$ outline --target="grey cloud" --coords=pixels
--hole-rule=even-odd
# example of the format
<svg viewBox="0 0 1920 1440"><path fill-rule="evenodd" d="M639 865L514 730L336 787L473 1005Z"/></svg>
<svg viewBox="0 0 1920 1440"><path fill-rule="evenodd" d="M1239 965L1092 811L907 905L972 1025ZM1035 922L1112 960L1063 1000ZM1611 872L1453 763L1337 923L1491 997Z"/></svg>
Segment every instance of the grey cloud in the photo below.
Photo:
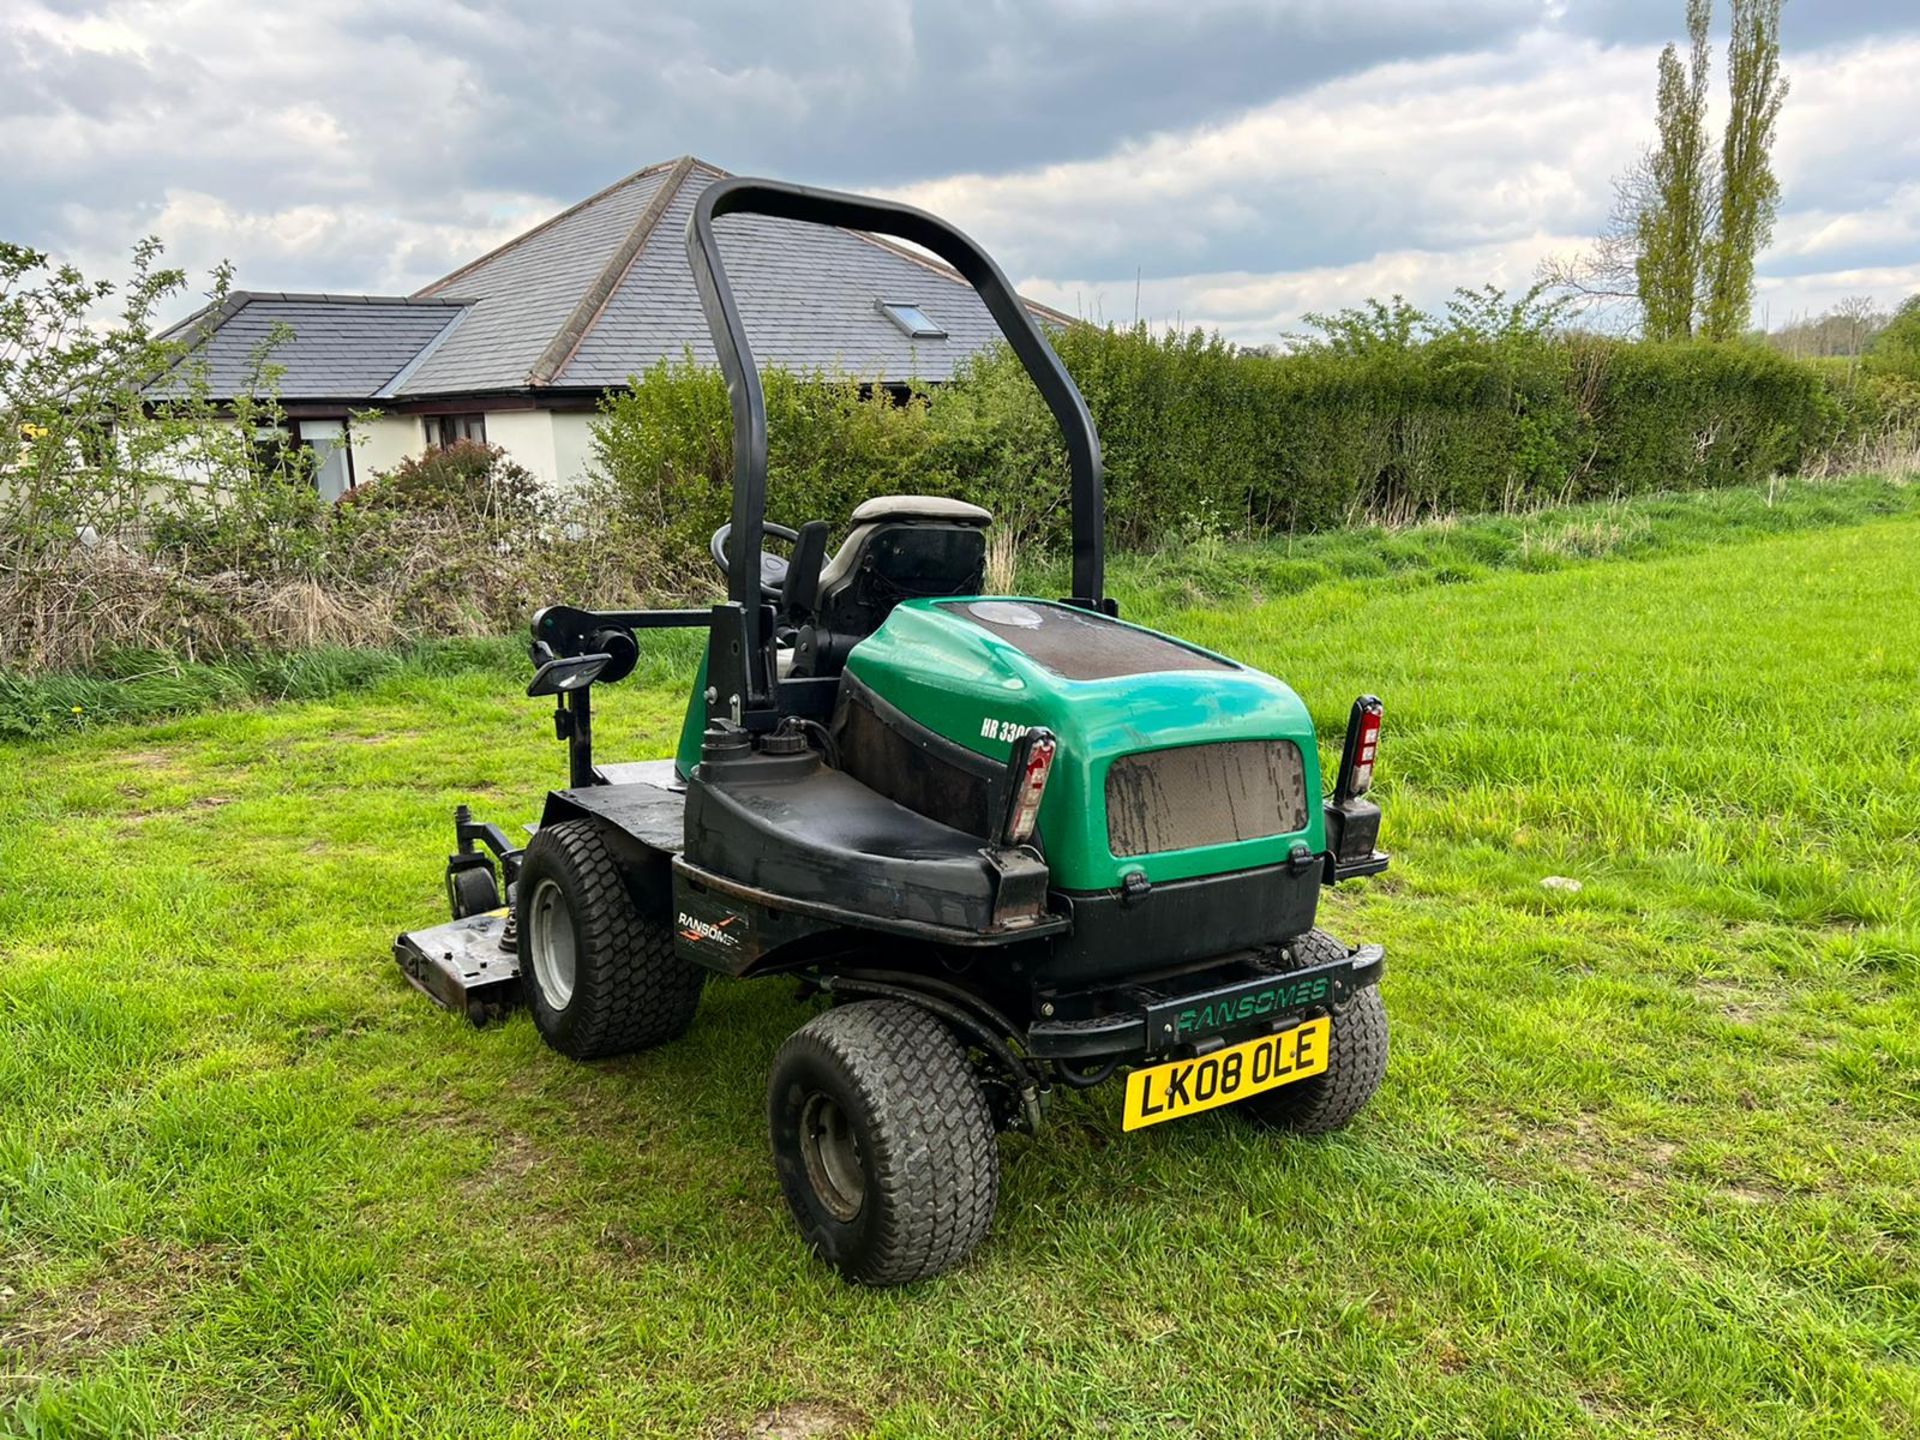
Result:
<svg viewBox="0 0 1920 1440"><path fill-rule="evenodd" d="M841 4L822 7L720 4L701 7L699 22L613 2L571 9L561 19L489 7L483 24L447 23L448 8L417 1L355 22L356 34L372 45L406 34L472 69L496 118L487 148L469 159L469 179L481 184L585 190L642 162L692 149L731 168L801 175L828 183L887 185L962 169L998 170L1097 156L1128 136L1204 123L1263 100L1386 60L1477 48L1534 24L1538 8L1525 0L1490 0L1442 9L1406 0L1368 6L1225 4L1160 7L1051 4Z"/></svg>
<svg viewBox="0 0 1920 1440"><path fill-rule="evenodd" d="M1920 9L1907 0L1793 0L1783 11L1782 33L1793 47L1804 49L1855 41L1867 36L1920 30ZM1574 0L1565 6L1564 26L1568 31L1614 43L1640 44L1685 43L1684 7L1680 0ZM1724 38L1730 11L1728 0L1716 0L1716 35Z"/></svg>
<svg viewBox="0 0 1920 1440"><path fill-rule="evenodd" d="M900 189L943 177L1080 169L1166 133L1203 134L1263 105L1398 60L1410 65L1377 81L1383 106L1405 98L1389 87L1437 84L1418 61L1477 70L1488 82L1556 47L1647 46L1676 30L1680 0L1467 0L1440 6L1424 0L1187 0L1176 4L826 0L820 4L585 4L526 6L452 0L308 0L302 5L157 10L130 0L15 0L0 20L0 234L45 246L114 251L157 222L169 192L211 195L239 226L229 237L203 225L193 243L241 261L241 282L265 288L348 289L418 283L470 257L484 236L579 198L643 164L690 150L726 167L851 187ZM1012 270L1034 276L1152 277L1341 267L1383 251L1499 245L1539 231L1586 234L1601 220L1611 153L1589 160L1580 186L1540 197L1492 195L1493 186L1582 137L1536 135L1523 116L1475 135L1470 160L1445 177L1391 173L1304 151L1283 181L1218 179L1206 193L1169 200L1131 191L1122 165L1106 190L1029 196L985 228ZM1840 211L1874 206L1917 167L1911 147L1891 142L1818 156L1794 176L1788 203ZM1790 51L1915 29L1920 6L1854 0L1795 0L1785 20ZM79 16L107 16L139 32L143 55L47 42L43 32ZM331 207L340 219L319 233L246 224L303 206ZM1634 120L1651 126L1651 63Z"/></svg>
<svg viewBox="0 0 1920 1440"><path fill-rule="evenodd" d="M139 29L145 54L104 54L50 45L22 9L0 22L0 56L13 106L50 145L16 147L0 196L10 234L55 247L71 237L76 206L136 229L152 222L167 191L204 192L253 213L353 197L405 220L439 224L464 193L503 192L571 201L654 159L692 150L725 166L849 186L882 186L958 170L1003 170L1101 155L1133 135L1206 123L1267 98L1378 62L1488 45L1535 22L1533 0L1479 0L1442 10L1411 0L1345 6L1239 0L1184 5L966 4L846 0L819 6L712 4L682 12L657 4L526 8L421 0L166 16L111 1L33 8L57 16L107 16ZM348 287L359 283L351 237L309 250L263 283ZM321 122L339 132L332 146L310 131ZM450 253L426 264L426 274L465 257Z"/></svg>
<svg viewBox="0 0 1920 1440"><path fill-rule="evenodd" d="M0 116L42 115L66 111L94 120L104 120L151 105L163 91L155 75L134 57L86 51L36 49L19 33L0 36Z"/></svg>

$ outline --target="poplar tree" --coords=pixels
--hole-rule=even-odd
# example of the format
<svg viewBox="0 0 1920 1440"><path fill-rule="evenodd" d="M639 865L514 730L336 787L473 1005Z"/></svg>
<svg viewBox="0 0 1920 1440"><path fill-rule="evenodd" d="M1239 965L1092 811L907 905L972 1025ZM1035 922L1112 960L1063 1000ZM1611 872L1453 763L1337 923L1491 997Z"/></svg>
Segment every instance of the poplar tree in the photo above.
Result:
<svg viewBox="0 0 1920 1440"><path fill-rule="evenodd" d="M1657 142L1647 159L1650 193L1638 217L1636 274L1646 336L1662 340L1688 338L1693 334L1702 278L1707 269L1708 211L1713 188L1705 123L1711 54L1708 38L1712 0L1688 0L1686 13L1691 52L1684 67L1674 44L1664 47L1658 61Z"/></svg>
<svg viewBox="0 0 1920 1440"><path fill-rule="evenodd" d="M1614 207L1593 248L1568 258L1551 257L1541 265L1541 281L1577 305L1633 304L1647 338L1726 340L1744 333L1752 313L1756 253L1770 240L1780 193L1769 159L1788 82L1780 71L1780 18L1784 0L1733 0L1728 66L1729 113L1717 157L1707 141L1707 118L1712 0L1686 0L1687 55L1669 43L1658 57L1656 141L1628 171L1616 178Z"/></svg>
<svg viewBox="0 0 1920 1440"><path fill-rule="evenodd" d="M1726 340L1744 333L1751 317L1756 252L1770 240L1780 190L1770 164L1770 152L1788 82L1779 72L1780 0L1732 0L1732 31L1728 57L1730 108L1723 139L1718 190L1717 227L1706 254L1706 281L1700 332L1708 339Z"/></svg>

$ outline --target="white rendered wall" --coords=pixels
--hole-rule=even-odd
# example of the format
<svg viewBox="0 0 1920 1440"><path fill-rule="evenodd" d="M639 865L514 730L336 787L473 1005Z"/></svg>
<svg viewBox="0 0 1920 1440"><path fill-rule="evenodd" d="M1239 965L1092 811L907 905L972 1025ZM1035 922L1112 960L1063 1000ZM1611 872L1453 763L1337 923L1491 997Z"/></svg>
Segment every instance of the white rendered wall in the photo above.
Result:
<svg viewBox="0 0 1920 1440"><path fill-rule="evenodd" d="M377 419L356 421L352 427L354 442L353 463L356 484L366 484L376 473L390 470L406 459L419 456L426 448L421 418L408 416L382 416Z"/></svg>
<svg viewBox="0 0 1920 1440"><path fill-rule="evenodd" d="M592 444L592 425L597 416L587 413L561 413L552 413L556 481L561 490L572 490L581 487L596 469Z"/></svg>
<svg viewBox="0 0 1920 1440"><path fill-rule="evenodd" d="M554 416L545 410L520 411L491 411L486 414L486 438L489 443L503 448L511 458L530 471L543 486L556 487L560 478L556 456Z"/></svg>
<svg viewBox="0 0 1920 1440"><path fill-rule="evenodd" d="M487 442L501 447L544 485L564 490L577 488L593 470L592 413L558 413L541 410L486 411L485 419ZM353 424L355 482L365 484L378 472L390 470L404 460L422 455L426 447L422 417L387 415Z"/></svg>

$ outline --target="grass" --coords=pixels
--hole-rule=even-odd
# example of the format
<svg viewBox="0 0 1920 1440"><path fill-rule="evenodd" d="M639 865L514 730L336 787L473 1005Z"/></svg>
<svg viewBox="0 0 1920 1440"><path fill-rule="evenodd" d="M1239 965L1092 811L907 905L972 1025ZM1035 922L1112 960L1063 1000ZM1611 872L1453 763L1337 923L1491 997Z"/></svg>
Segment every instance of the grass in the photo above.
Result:
<svg viewBox="0 0 1920 1440"><path fill-rule="evenodd" d="M1143 604L1174 605L1220 599L1276 598L1346 579L1393 588L1462 582L1505 570L1543 573L1596 560L1687 554L1711 545L1920 512L1920 491L1906 475L1889 473L1816 480L1778 479L1764 486L1656 494L1506 514L1450 516L1407 527L1364 526L1247 544L1206 536L1176 540L1156 555L1121 557L1114 564L1114 587L1133 613ZM1056 566L1039 593L1068 593L1065 566Z"/></svg>
<svg viewBox="0 0 1920 1440"><path fill-rule="evenodd" d="M1472 580L1500 570L1543 572L1598 560L1690 553L1706 545L1920 513L1920 491L1903 472L1816 480L1779 479L1766 486L1653 495L1620 502L1594 502L1508 515L1450 517L1396 530L1371 527L1248 543L1207 536L1174 540L1157 552L1111 556L1107 583L1129 614L1167 614L1193 602L1279 598L1342 579L1366 581L1370 588L1404 588ZM405 675L439 678L482 669L508 680L525 675L525 640L509 638L429 640L392 651L334 646L192 664L151 650L110 653L88 672L19 673L0 670L0 740L54 736L118 722L167 718L217 708L350 694ZM995 546L990 571L1012 573L1019 593L1066 594L1072 588L1064 557L1023 557ZM685 634L650 651L643 683L673 684L700 640Z"/></svg>
<svg viewBox="0 0 1920 1440"><path fill-rule="evenodd" d="M1329 927L1388 945L1395 1052L1385 1089L1350 1131L1322 1142L1275 1142L1218 1113L1123 1138L1114 1090L1065 1097L1041 1140L1007 1140L1003 1207L987 1248L954 1274L893 1294L847 1289L799 1251L766 1156L761 1086L774 1047L806 1014L783 984L713 984L691 1037L656 1054L580 1067L543 1050L525 1018L479 1033L408 992L387 955L393 933L435 916L448 813L463 798L503 821L530 818L562 760L541 712L497 666L394 668L351 693L18 742L0 755L0 1429L35 1435L493 1436L814 1433L920 1435L1914 1435L1920 1399L1920 518L1910 513L1656 555L1402 585L1335 576L1285 597L1223 599L1123 570L1132 613L1288 677L1333 738L1358 690L1388 699L1380 788L1395 870L1328 898ZM608 754L665 754L682 697L663 682L618 687L596 713Z"/></svg>

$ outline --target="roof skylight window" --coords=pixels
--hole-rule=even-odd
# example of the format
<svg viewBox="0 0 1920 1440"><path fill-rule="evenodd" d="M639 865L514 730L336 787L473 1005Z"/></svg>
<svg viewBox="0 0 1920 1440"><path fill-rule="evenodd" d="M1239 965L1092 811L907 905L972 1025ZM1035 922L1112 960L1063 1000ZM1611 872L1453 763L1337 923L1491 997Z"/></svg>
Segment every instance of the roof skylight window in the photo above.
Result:
<svg viewBox="0 0 1920 1440"><path fill-rule="evenodd" d="M877 302L877 306L895 326L911 339L930 340L947 338L947 332L928 316L917 304L901 301L883 301Z"/></svg>

